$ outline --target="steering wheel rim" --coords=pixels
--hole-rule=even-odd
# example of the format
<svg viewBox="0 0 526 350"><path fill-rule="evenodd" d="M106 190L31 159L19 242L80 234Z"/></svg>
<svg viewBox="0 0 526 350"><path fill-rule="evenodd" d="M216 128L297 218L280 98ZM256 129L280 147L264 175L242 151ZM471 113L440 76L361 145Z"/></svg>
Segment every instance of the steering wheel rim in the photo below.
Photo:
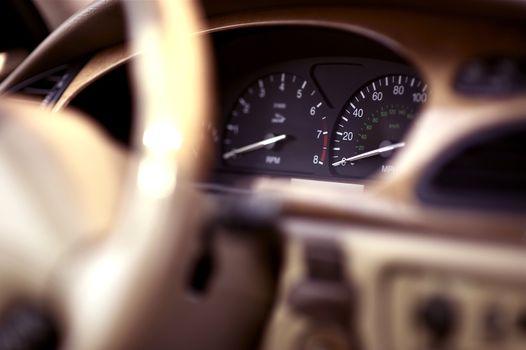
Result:
<svg viewBox="0 0 526 350"><path fill-rule="evenodd" d="M199 175L199 165L193 151L199 148L198 132L210 106L210 90L205 83L209 74L205 38L194 34L200 29L199 12L194 1L123 1L133 48L142 53L134 64L135 90L138 97L133 152L128 157L91 123L71 111L51 116L42 110L6 101L1 107L4 120L2 149L0 153L0 185L15 186L12 196L23 198L12 212L12 219L0 226L1 251L0 282L10 287L0 294L0 311L21 298L48 306L61 322L63 333L62 349L123 349L135 344L140 325L149 315L151 305L159 293L168 272L173 273L185 241L199 223L188 202L197 203L199 197L187 184ZM32 176L38 166L30 163L41 156L49 165L42 176ZM99 180L107 191L95 189ZM11 208L4 199L4 208ZM123 184L121 176L127 174Z"/></svg>

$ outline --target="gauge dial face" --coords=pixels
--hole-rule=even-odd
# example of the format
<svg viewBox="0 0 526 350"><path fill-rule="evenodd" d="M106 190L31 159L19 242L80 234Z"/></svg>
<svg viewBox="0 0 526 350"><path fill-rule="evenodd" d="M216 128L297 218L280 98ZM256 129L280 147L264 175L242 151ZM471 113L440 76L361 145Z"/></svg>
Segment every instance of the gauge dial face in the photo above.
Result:
<svg viewBox="0 0 526 350"><path fill-rule="evenodd" d="M327 120L327 110L324 102L312 83L296 75L287 73L276 73L261 77L240 95L229 115L223 135L222 161L229 167L248 170L257 169L269 172L289 172L299 174L311 174L319 167L327 164L329 136Z"/></svg>
<svg viewBox="0 0 526 350"><path fill-rule="evenodd" d="M392 75L379 78L365 85L349 99L336 122L330 148L330 166L335 175L352 178L365 178L377 172L391 173L396 169L388 162L396 150L405 147L404 136L422 105L427 99L427 85L417 78L406 75Z"/></svg>

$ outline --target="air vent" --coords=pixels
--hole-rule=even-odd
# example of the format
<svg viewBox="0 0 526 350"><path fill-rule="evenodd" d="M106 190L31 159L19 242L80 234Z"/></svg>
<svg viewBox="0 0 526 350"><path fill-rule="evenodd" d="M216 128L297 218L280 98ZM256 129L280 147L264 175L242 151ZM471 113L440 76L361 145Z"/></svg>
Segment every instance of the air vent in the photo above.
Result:
<svg viewBox="0 0 526 350"><path fill-rule="evenodd" d="M432 166L424 177L418 188L418 194L422 201L436 205L464 207L468 208L510 211L526 211L526 124L523 123L484 131L456 145Z"/></svg>
<svg viewBox="0 0 526 350"><path fill-rule="evenodd" d="M461 68L456 77L455 86L456 91L466 95L477 96L491 96L495 97L508 96L526 91L526 57L507 57L488 57L475 59L464 64Z"/></svg>
<svg viewBox="0 0 526 350"><path fill-rule="evenodd" d="M62 94L68 85L80 69L81 65L63 65L47 71L18 84L9 90L9 93L14 93L19 95L26 96L33 99L40 100L43 106L52 106Z"/></svg>

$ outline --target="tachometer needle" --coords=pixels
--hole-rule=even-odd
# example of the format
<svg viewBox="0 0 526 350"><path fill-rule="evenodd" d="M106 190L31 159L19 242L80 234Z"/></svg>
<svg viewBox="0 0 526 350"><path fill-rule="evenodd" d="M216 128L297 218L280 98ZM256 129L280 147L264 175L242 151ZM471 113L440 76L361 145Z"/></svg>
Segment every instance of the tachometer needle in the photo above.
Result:
<svg viewBox="0 0 526 350"><path fill-rule="evenodd" d="M342 165L348 162L351 162L371 157L379 155L383 153L391 151L405 146L405 142L401 142L399 143L393 144L373 150L363 153L347 158L342 159L339 161L332 163L332 166L337 166Z"/></svg>
<svg viewBox="0 0 526 350"><path fill-rule="evenodd" d="M251 144L238 148L233 149L227 152L222 155L223 159L228 159L233 157L239 154L250 152L257 150L286 139L288 135L284 134L279 135L271 137Z"/></svg>

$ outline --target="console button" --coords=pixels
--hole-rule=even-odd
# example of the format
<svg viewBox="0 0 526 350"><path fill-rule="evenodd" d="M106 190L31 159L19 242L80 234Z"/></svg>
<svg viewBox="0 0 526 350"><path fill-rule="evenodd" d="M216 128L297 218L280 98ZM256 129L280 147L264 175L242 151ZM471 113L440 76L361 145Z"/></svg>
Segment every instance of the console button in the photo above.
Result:
<svg viewBox="0 0 526 350"><path fill-rule="evenodd" d="M417 312L417 321L420 327L421 327L428 333L430 341L434 344L444 343L455 331L457 320L457 311L454 303L444 296L437 295L429 298L420 306Z"/></svg>

